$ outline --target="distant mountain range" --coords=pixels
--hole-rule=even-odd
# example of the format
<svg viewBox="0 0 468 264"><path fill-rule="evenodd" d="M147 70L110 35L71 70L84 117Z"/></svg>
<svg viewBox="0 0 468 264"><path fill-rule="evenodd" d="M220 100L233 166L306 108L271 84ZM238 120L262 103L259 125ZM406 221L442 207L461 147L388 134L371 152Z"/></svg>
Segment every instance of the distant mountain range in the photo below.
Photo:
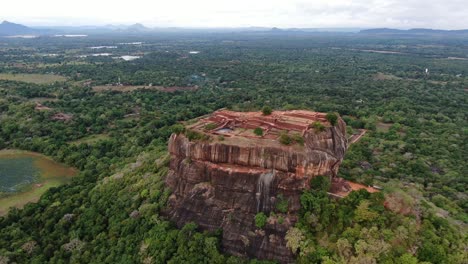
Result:
<svg viewBox="0 0 468 264"><path fill-rule="evenodd" d="M19 24L12 23L7 21L3 21L0 25L0 36L22 35L34 34L38 34L38 30Z"/></svg>
<svg viewBox="0 0 468 264"><path fill-rule="evenodd" d="M371 35L417 35L468 35L468 29L462 30L440 30L420 28L405 30L386 28L365 29L353 28L281 28L253 27L231 28L179 28L175 27L159 28L150 28L138 23L131 25L116 25L94 26L77 26L73 27L67 26L41 27L31 27L6 21L3 21L0 25L0 36L31 35L75 34L140 34L149 33L172 32L259 32L281 34L294 34L325 33L344 33L353 34L357 33Z"/></svg>
<svg viewBox="0 0 468 264"><path fill-rule="evenodd" d="M468 35L468 29L458 30L441 30L435 29L417 28L405 30L386 28L376 28L374 29L368 29L362 30L358 33L365 34L381 34L379 35L388 34L393 34L416 35L432 35L436 34L441 35Z"/></svg>
<svg viewBox="0 0 468 264"><path fill-rule="evenodd" d="M94 26L61 26L39 27L30 27L5 21L0 26L0 36L29 35L41 35L64 34L84 34L127 33L147 33L170 32L252 32L276 33L280 34L285 33L319 33L330 32L353 33L359 32L360 28L286 28L250 27L228 28L201 28L163 27L149 28L140 23L138 23L131 25L116 25Z"/></svg>

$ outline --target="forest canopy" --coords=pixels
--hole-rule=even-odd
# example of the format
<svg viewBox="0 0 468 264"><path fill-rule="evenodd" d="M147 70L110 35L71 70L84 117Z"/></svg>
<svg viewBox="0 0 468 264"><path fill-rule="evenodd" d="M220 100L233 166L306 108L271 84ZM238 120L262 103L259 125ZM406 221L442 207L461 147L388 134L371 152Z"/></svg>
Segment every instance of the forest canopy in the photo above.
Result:
<svg viewBox="0 0 468 264"><path fill-rule="evenodd" d="M12 208L8 214L0 217L0 263L262 263L223 254L219 241L220 233L201 232L193 222L180 229L160 215L170 194L163 181L168 169L167 141L172 132L182 133L180 123L225 108L240 111L262 111L266 116L273 110L306 109L328 113L327 119L333 126L338 113L348 125L348 137L364 129L368 132L348 150L339 171L339 177L382 188L380 193L354 192L344 199L336 200L327 196L327 179L317 179L301 197L301 212L296 226L287 232L288 245L302 263L466 263L468 204L466 195L467 135L468 40L463 38L428 39L424 37L396 38L317 34L293 34L287 38L277 34L220 33L211 35L97 36L73 40L47 37L34 39L0 39L0 73L16 77L0 79L0 147L39 152L81 170L71 183L48 190L37 203L28 204L22 209ZM128 61L107 56L91 56L89 46L116 45L114 56L133 54L142 58ZM62 77L56 82L22 81L17 74L54 75ZM270 215L260 215L253 220L260 229ZM118 45L131 39L146 45ZM111 90L92 89L102 85L111 86ZM368 50L391 51L400 53L375 53ZM317 124L311 124L318 132L325 128ZM284 144L289 144L295 138L284 138Z"/></svg>

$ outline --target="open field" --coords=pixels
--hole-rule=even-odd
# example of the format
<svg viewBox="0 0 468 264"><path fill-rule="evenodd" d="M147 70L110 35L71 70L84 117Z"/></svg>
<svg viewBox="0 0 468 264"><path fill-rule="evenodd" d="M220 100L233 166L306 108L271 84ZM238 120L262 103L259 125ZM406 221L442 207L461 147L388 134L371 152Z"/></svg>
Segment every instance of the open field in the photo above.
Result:
<svg viewBox="0 0 468 264"><path fill-rule="evenodd" d="M27 100L38 103L50 102L54 101L54 102L59 100L58 98L42 97L33 97L35 98L30 98Z"/></svg>
<svg viewBox="0 0 468 264"><path fill-rule="evenodd" d="M130 86L117 86L105 85L101 85L99 86L95 86L92 88L95 92L112 91L129 92L140 89L156 89L160 86L152 86L152 87L140 85Z"/></svg>
<svg viewBox="0 0 468 264"><path fill-rule="evenodd" d="M30 83L41 84L51 84L55 82L63 82L67 80L68 79L62 76L49 74L17 74L3 73L1 74L0 75L0 80L4 80L17 81Z"/></svg>
<svg viewBox="0 0 468 264"><path fill-rule="evenodd" d="M59 186L65 182L58 179L49 179L37 184L33 185L30 190L9 196L0 199L0 216L4 215L8 212L11 207L21 208L28 203L33 202L37 202L42 194L46 192L50 188Z"/></svg>
<svg viewBox="0 0 468 264"><path fill-rule="evenodd" d="M391 74L385 74L380 72L376 74L375 74L373 78L375 80L401 80L402 78L396 76Z"/></svg>
<svg viewBox="0 0 468 264"><path fill-rule="evenodd" d="M109 139L109 136L106 134L95 134L97 135L92 135L87 137L81 138L77 140L72 141L68 142L73 145L78 145L83 143L90 144L96 143L97 141L102 140Z"/></svg>
<svg viewBox="0 0 468 264"><path fill-rule="evenodd" d="M377 132L381 132L384 133L388 132L393 124L394 123L387 123L379 122L376 124L376 128Z"/></svg>

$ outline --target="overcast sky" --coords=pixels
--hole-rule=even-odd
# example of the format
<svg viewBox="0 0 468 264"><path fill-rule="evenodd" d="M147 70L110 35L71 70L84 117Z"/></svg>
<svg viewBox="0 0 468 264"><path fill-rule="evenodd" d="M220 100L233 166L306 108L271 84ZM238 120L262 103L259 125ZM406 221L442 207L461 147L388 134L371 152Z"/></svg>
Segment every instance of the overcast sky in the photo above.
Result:
<svg viewBox="0 0 468 264"><path fill-rule="evenodd" d="M429 28L452 29L468 28L468 0L313 0L133 0L2 0L0 7L0 19L30 25L93 25L142 23L147 26L214 27L237 27L254 26L277 27L310 27L314 28L337 27L383 27L406 28L422 27Z"/></svg>

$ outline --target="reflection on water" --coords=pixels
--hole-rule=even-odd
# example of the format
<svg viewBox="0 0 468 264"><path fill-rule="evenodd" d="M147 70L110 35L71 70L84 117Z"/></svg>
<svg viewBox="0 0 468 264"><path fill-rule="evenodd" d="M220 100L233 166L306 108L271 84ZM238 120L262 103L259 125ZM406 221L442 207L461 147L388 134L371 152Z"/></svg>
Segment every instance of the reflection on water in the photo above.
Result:
<svg viewBox="0 0 468 264"><path fill-rule="evenodd" d="M219 129L215 132L222 133L229 133L233 132L233 130L229 128L223 128Z"/></svg>

